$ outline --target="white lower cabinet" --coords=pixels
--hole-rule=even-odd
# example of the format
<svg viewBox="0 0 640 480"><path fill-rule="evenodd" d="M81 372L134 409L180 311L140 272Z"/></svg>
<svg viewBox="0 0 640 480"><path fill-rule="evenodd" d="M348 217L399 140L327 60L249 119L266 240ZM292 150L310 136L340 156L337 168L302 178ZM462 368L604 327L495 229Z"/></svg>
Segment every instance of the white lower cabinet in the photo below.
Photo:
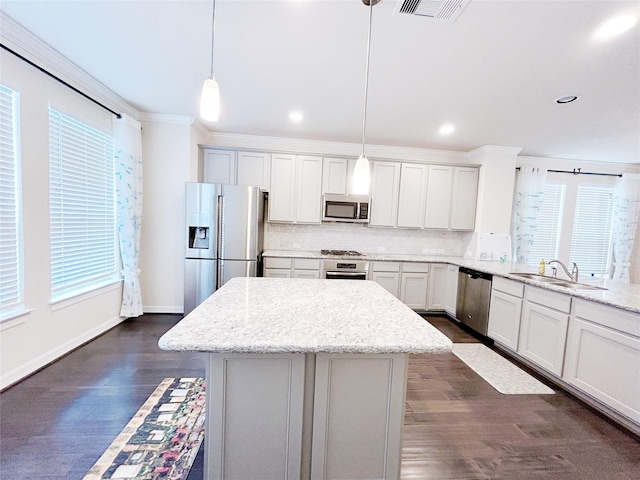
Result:
<svg viewBox="0 0 640 480"><path fill-rule="evenodd" d="M379 284L393 295L399 298L400 282L400 263L396 262L374 262L371 268L371 280Z"/></svg>
<svg viewBox="0 0 640 480"><path fill-rule="evenodd" d="M416 264L409 266L404 263L401 278L400 300L409 307L415 310L426 310L427 306L428 286L428 264ZM423 266L424 272L405 271L405 268L409 268L409 270L414 270L418 269Z"/></svg>
<svg viewBox="0 0 640 480"><path fill-rule="evenodd" d="M517 351L523 300L524 286L521 282L514 281L495 276L493 277L492 288L487 336L497 342L512 350Z"/></svg>
<svg viewBox="0 0 640 480"><path fill-rule="evenodd" d="M563 377L565 381L590 395L636 423L640 423L640 320L639 315L584 300L576 299L568 335L565 367Z"/></svg>
<svg viewBox="0 0 640 480"><path fill-rule="evenodd" d="M320 279L320 265L321 261L318 259L294 258L274 257L267 257L264 261L264 277L271 278L295 278Z"/></svg>
<svg viewBox="0 0 640 480"><path fill-rule="evenodd" d="M562 376L562 371L571 303L571 297L553 292L546 291L540 288L525 286L525 300L522 314L521 329L519 337L518 353L556 376Z"/></svg>
<svg viewBox="0 0 640 480"><path fill-rule="evenodd" d="M458 277L459 267L456 265L447 265L447 290L445 294L445 311L452 316L455 317L456 312L458 281Z"/></svg>
<svg viewBox="0 0 640 480"><path fill-rule="evenodd" d="M428 287L428 294L427 309L432 310L445 310L447 301L448 293L450 286L450 282L448 282L448 265L444 264L431 264L429 272L430 279ZM456 279L456 286L457 284L457 277Z"/></svg>

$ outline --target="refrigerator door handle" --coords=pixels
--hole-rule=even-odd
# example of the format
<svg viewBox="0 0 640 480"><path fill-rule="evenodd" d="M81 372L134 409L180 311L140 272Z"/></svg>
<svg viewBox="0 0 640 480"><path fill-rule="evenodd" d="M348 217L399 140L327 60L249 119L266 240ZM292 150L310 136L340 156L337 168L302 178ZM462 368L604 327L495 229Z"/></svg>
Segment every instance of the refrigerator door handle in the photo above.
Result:
<svg viewBox="0 0 640 480"><path fill-rule="evenodd" d="M218 260L217 264L218 268L218 273L216 277L216 290L225 283L222 277L223 273L223 262L224 256L223 227L224 199L223 195L217 195L217 231L218 235L216 240L217 244Z"/></svg>

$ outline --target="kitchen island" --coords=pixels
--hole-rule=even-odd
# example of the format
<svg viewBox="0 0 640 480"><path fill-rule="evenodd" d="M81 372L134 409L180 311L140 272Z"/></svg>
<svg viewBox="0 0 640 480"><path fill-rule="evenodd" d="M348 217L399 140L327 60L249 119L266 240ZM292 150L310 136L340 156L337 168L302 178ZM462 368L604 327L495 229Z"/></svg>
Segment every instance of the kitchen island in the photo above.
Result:
<svg viewBox="0 0 640 480"><path fill-rule="evenodd" d="M372 281L234 278L159 339L160 347L167 350L207 352L207 417L205 471L210 479L300 479L348 478L399 479L401 443L408 356L414 353L444 353L452 350L451 341L383 288Z"/></svg>

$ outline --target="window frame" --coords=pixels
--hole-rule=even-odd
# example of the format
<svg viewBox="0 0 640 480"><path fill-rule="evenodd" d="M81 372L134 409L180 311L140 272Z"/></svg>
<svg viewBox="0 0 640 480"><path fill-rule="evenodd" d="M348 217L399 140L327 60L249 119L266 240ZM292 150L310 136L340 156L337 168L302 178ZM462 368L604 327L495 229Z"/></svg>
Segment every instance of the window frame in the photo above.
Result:
<svg viewBox="0 0 640 480"><path fill-rule="evenodd" d="M49 152L50 262L50 293L52 305L65 304L72 299L92 293L120 281L117 233L114 140L111 135L50 105L49 110ZM89 246L94 241L98 241L100 246L105 246L107 254L93 255ZM76 214L66 210L63 195L71 204L84 209ZM73 250L81 259L91 258L92 262L73 260ZM99 191L106 201L94 202L99 196L94 191ZM95 232L104 234L107 241L101 242ZM86 221L91 218L94 222L89 229ZM99 209L93 210L91 205L100 205ZM105 265L103 270L98 266L101 262ZM80 220L84 220L85 226L79 225ZM69 253L63 251L70 246Z"/></svg>
<svg viewBox="0 0 640 480"><path fill-rule="evenodd" d="M11 131L0 130L4 134L11 135L11 158L7 163L8 169L12 170L10 182L14 185L6 189L2 188L3 194L7 193L14 198L2 207L9 207L15 223L12 222L14 237L8 239L13 245L13 251L8 255L14 258L11 268L15 268L15 280L11 286L15 289L10 293L15 299L8 305L3 305L0 312L0 323L6 322L21 316L28 312L25 305L24 272L23 216L22 203L22 187L20 137L20 93L4 84L0 84L3 99L0 103L3 109L8 107L11 112L10 117ZM4 101L5 97L10 97L10 103L5 105ZM0 265L0 272L4 272L6 267ZM4 149L2 149L3 160L7 160L4 154Z"/></svg>

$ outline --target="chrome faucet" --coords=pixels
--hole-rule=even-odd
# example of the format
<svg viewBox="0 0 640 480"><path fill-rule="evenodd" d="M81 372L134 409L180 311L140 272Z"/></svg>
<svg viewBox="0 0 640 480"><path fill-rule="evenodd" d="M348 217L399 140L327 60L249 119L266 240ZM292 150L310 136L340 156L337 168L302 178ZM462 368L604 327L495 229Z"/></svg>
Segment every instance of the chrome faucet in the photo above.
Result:
<svg viewBox="0 0 640 480"><path fill-rule="evenodd" d="M570 272L565 264L558 260L552 260L546 263L549 265L555 263L559 264L563 269L567 276L573 280L575 282L579 281L578 280L578 274L579 272L577 264L573 262L572 261L573 265L571 272ZM554 278L555 276L555 268L551 267L554 271Z"/></svg>

